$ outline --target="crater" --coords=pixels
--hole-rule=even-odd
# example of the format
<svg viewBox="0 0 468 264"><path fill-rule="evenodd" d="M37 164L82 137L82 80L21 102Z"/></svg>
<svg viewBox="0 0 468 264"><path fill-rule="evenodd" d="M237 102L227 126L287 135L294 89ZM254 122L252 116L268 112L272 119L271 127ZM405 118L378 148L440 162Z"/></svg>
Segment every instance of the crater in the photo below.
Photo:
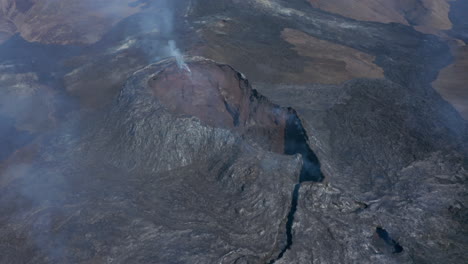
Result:
<svg viewBox="0 0 468 264"><path fill-rule="evenodd" d="M279 153L284 153L285 130L288 117L287 109L275 105L252 88L244 76L229 66L198 57L193 58L187 58L187 65L190 71L179 68L175 60L171 59L161 63L159 70L148 82L151 94L156 97L160 104L173 114L181 116L194 116L209 126L229 129L238 133L244 137L252 140L267 150Z"/></svg>
<svg viewBox="0 0 468 264"><path fill-rule="evenodd" d="M208 126L226 128L232 130L253 141L268 150L287 155L301 154L303 161L303 167L300 178L300 182L307 181L320 181L324 178L320 171L319 161L308 144L308 137L295 110L291 108L281 107L272 103L266 98L253 89L244 75L228 65L222 64L200 57L186 57L186 63L190 71L184 67L180 67L175 59L167 59L157 64L156 72L148 81L149 90L157 99L162 106L172 113L181 116L195 116Z"/></svg>
<svg viewBox="0 0 468 264"><path fill-rule="evenodd" d="M230 128L241 125L245 125L249 117L249 105L247 85L243 81L229 66L224 65L220 65L206 61L198 61L189 63L190 72L180 69L177 64L172 64L167 66L148 82L153 93L164 106L171 111L178 114L195 116L206 123L211 126Z"/></svg>

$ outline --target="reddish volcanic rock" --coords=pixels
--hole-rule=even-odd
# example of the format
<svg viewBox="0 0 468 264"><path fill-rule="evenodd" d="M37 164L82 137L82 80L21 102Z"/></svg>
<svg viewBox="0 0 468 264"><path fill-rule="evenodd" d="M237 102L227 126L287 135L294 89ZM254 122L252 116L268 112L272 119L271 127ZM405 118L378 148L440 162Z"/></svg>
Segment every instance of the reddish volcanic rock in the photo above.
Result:
<svg viewBox="0 0 468 264"><path fill-rule="evenodd" d="M207 59L197 57L189 59L187 63L191 72L179 68L174 59L162 62L162 70L158 71L148 82L152 92L164 107L176 114L194 116L210 126L226 128L240 132L254 139L267 148L280 153L284 151L284 134L289 110L276 106L253 90L243 75L227 65L219 64Z"/></svg>
<svg viewBox="0 0 468 264"><path fill-rule="evenodd" d="M97 42L104 34L120 21L130 16L139 12L141 6L138 1L134 5L128 0L82 0L78 1L74 0L62 0L58 1L40 0L0 0L0 43L18 32L25 40L50 44L89 44Z"/></svg>

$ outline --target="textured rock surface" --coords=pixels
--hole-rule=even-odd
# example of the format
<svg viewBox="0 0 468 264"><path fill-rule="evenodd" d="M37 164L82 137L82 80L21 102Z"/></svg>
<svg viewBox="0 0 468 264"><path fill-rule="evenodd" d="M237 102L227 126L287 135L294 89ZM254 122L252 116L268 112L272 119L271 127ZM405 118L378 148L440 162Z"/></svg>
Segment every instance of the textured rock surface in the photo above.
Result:
<svg viewBox="0 0 468 264"><path fill-rule="evenodd" d="M0 263L463 263L467 262L467 122L430 86L439 75L444 90L447 78L458 83L465 76L452 70L463 64L463 55L454 59L449 43L458 43L462 48L467 40L465 1L451 1L449 17L454 28L428 36L419 30L430 10L412 10L418 19L407 22L413 26L357 20L320 10L305 0L244 0L104 1L117 8L103 11L100 0L90 14L83 9L93 6L94 1L0 1L2 10L0 21L0 81ZM178 53L201 55L232 66L194 57L187 58L192 74L178 68L173 59L164 59ZM443 94L446 100L461 86L454 85ZM259 92L250 89L250 83L232 67L246 74ZM42 21L34 28L28 21ZM25 10L20 2L32 4ZM63 12L52 12L61 6ZM344 1L328 1L340 5Z"/></svg>
<svg viewBox="0 0 468 264"><path fill-rule="evenodd" d="M119 21L139 11L139 5L133 6L129 5L132 1L127 0L97 1L93 0L77 1L69 0L65 1L43 0L2 0L0 3L0 43L2 39L2 35L9 36L19 32L24 38L30 41L59 44L93 43L99 40L103 34Z"/></svg>
<svg viewBox="0 0 468 264"><path fill-rule="evenodd" d="M328 183L321 184L303 184L299 192L297 211L294 220L292 246L277 263L437 263L445 261L462 264L466 259L467 239L466 213L466 190L468 173L466 169L466 127L456 127L448 120L451 115L448 108L445 116L441 116L444 103L440 105L416 101L411 93L383 81L360 80L347 83L343 86L294 86L269 89L268 96L278 103L288 103L297 109L311 138L311 145L319 158ZM412 118L428 114L433 122L419 123ZM444 127L460 133L453 134L448 130L437 132L437 127ZM385 229L386 235L379 236L377 228ZM317 96L321 98L319 102L315 102Z"/></svg>
<svg viewBox="0 0 468 264"><path fill-rule="evenodd" d="M398 24L387 24L363 22L322 12L301 0L287 1L274 0L266 1L220 1L218 6L204 7L209 5L200 0L200 8L193 7L192 14L197 26L201 28L200 35L205 44L198 49L197 54L228 63L242 70L255 82L307 84L311 82L336 83L350 78L343 78L343 71L336 71L338 64L319 67L316 59L325 57L340 61L340 67L350 68L351 76L359 77L365 74L360 67L352 67L361 63L374 70L367 73L367 77L377 77L374 65L369 64L369 58L375 57L373 63L384 70L385 77L400 84L412 82L416 78L433 80L437 74L438 69L450 63L452 58L447 52L446 41L416 32L409 27ZM284 29L302 31L305 37L295 42L318 38L320 43L329 42L336 44L313 52L313 48L299 50L284 41ZM454 1L451 13L454 28L450 34L462 40L466 30L466 23L461 14L467 10L462 1ZM337 44L346 47L338 50L347 52L341 56L325 52ZM446 93L458 98L456 89L447 88ZM461 100L466 104L466 99L458 99L449 102L459 104ZM359 52L366 54L363 58L354 59ZM321 73L319 77L315 76L314 68L318 68ZM447 32L439 30L437 34L446 36ZM242 12L229 11L241 8ZM343 7L339 10L351 10ZM239 32L239 28L245 29ZM351 57L353 63L349 63ZM462 79L458 75L456 79Z"/></svg>
<svg viewBox="0 0 468 264"><path fill-rule="evenodd" d="M348 47L334 44L330 42L320 40L297 30L285 29L281 34L282 38L295 46L295 50L301 55L306 57L310 57L310 61L308 62L308 66L304 68L305 73L309 75L307 78L315 83L328 84L340 84L344 82L358 77L379 78L383 78L383 70L373 63L375 57Z"/></svg>
<svg viewBox="0 0 468 264"><path fill-rule="evenodd" d="M463 157L457 154L437 152L430 155L427 159L416 161L403 168L392 176L394 181L381 196L356 192L351 188L339 189L330 184L307 184L302 187L299 194L299 203L295 219L293 238L295 242L292 247L278 263L439 263L443 262L454 263L462 263L466 261L467 237L466 219L468 211L464 205L466 198L467 171L461 167ZM386 234L379 234L379 228L385 229Z"/></svg>
<svg viewBox="0 0 468 264"><path fill-rule="evenodd" d="M164 99L153 94L159 84L152 81L163 71L176 71L174 61L167 61L144 68L132 76L107 112L98 117L86 118L81 121L82 135L70 134L76 124L70 123L49 138L42 146L41 155L36 164L18 163L2 172L4 185L0 203L1 213L2 253L1 262L14 263L33 261L37 263L90 261L124 263L231 263L242 261L260 263L268 261L278 254L286 239L286 218L289 213L294 185L298 182L302 163L300 156L290 156L272 153L261 147L274 145L276 137L268 138L268 134L284 135L285 125L261 129L270 119L261 120L249 119L260 111L282 112L278 117L286 117L289 112L272 104L252 91L246 80L231 68L203 59L194 59L188 64L193 70L194 88L209 90L219 88L215 83L196 83L197 71L214 74L214 81L230 79L230 83L222 83L226 98L233 96L237 90L242 88L253 112L245 112L252 132L211 126L196 116L182 115L167 108L159 100ZM6 246L23 242L23 247L8 252ZM223 111L214 109L212 116L224 116ZM174 73L166 78L177 77L187 72ZM257 142L256 137L263 138L264 142ZM193 96L193 101L204 97Z"/></svg>
<svg viewBox="0 0 468 264"><path fill-rule="evenodd" d="M446 100L452 103L465 119L468 120L468 107L466 103L468 100L468 78L465 73L468 68L468 45L459 42L459 43L453 45L452 49L455 56L454 63L448 66L441 71L436 81L434 81L433 85L444 98Z"/></svg>
<svg viewBox="0 0 468 264"><path fill-rule="evenodd" d="M418 30L425 32L435 32L442 30L450 29L452 25L449 19L449 12L450 8L449 4L451 0L410 0L406 1L394 0L387 1L383 0L373 1L359 1L353 0L349 1L337 0L326 1L324 0L309 0L312 6L334 13L360 20L369 21L375 21L385 23L394 22L413 26Z"/></svg>

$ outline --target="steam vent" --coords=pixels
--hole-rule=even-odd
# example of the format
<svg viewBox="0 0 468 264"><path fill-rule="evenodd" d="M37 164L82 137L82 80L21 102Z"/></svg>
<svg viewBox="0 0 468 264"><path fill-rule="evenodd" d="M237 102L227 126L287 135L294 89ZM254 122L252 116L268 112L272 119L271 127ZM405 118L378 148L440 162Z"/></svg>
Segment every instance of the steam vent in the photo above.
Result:
<svg viewBox="0 0 468 264"><path fill-rule="evenodd" d="M191 58L188 63L191 73L181 68L171 60L157 64L157 71L149 80L147 86L160 103L174 115L183 116L193 116L201 120L201 122L209 126L223 128L248 134L264 141L264 147L280 153L284 151L285 130L289 113L287 109L283 109L270 103L267 99L252 90L247 80L243 75L227 65L222 65L203 58Z"/></svg>

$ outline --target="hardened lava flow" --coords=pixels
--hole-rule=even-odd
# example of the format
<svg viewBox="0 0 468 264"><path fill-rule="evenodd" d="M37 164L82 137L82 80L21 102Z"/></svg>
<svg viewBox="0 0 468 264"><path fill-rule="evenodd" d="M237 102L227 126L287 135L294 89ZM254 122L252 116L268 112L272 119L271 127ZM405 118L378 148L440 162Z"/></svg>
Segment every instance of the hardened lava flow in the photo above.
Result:
<svg viewBox="0 0 468 264"><path fill-rule="evenodd" d="M271 263L280 258L292 246L292 227L299 197L300 183L308 181L321 182L324 177L320 169L320 163L308 144L308 138L301 121L294 109L280 107L271 103L267 99L251 88L245 77L229 66L218 64L206 59L193 58L188 61L189 72L173 64L165 67L149 80L149 84L155 96L171 111L183 115L192 115L212 126L228 128L238 132L262 145L266 149L282 154L291 155L300 154L302 158L302 166L298 182L294 187L292 198L286 224L286 243L280 243L283 245L279 254Z"/></svg>

